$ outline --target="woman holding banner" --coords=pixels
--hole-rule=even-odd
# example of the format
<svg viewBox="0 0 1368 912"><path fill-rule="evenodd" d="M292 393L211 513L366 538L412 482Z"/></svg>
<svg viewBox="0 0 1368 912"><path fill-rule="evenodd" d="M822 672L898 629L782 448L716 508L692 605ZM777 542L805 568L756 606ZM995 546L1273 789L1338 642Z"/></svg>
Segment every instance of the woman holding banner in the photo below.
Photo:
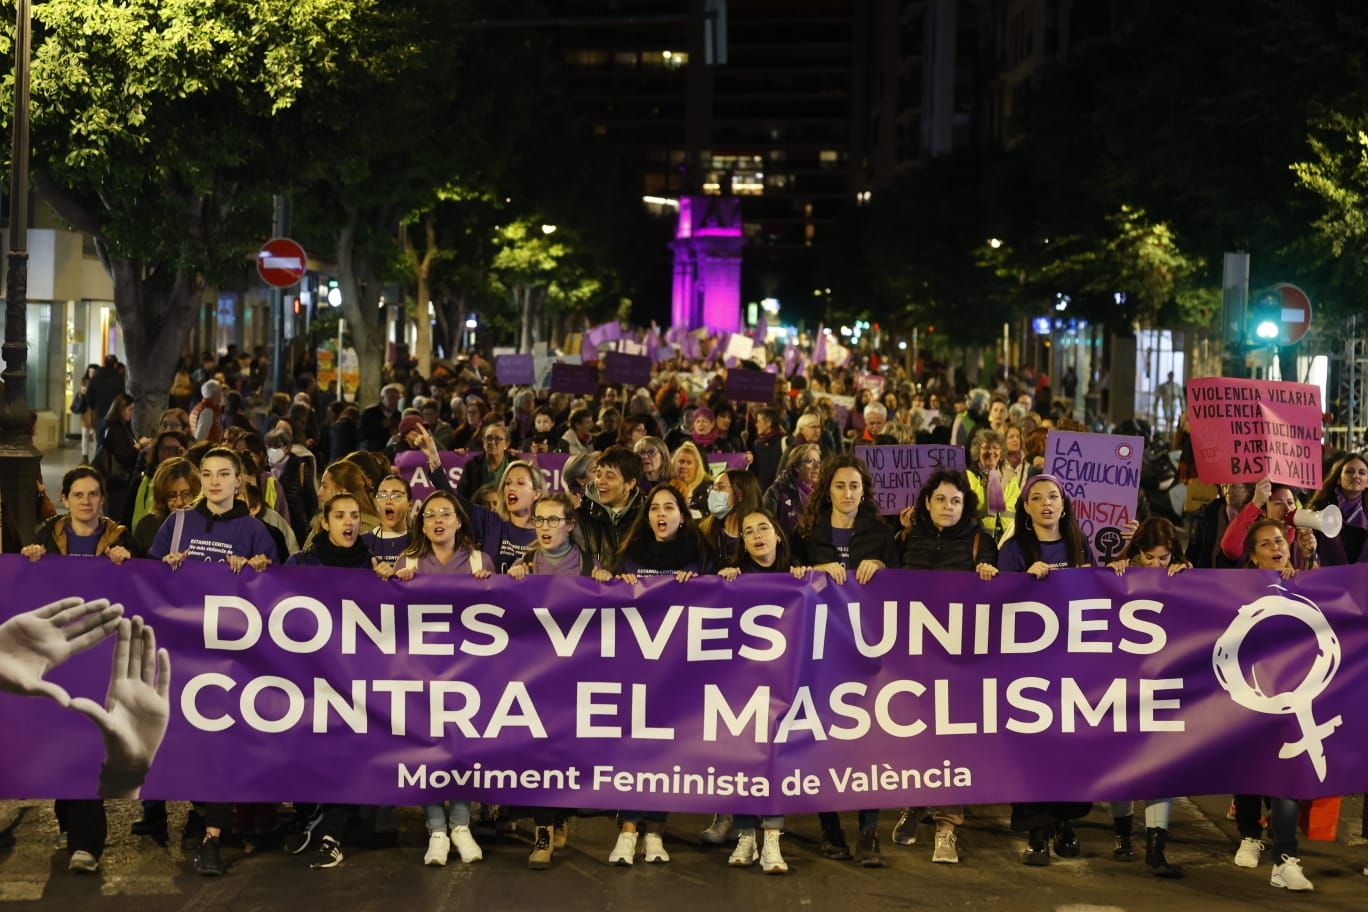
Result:
<svg viewBox="0 0 1368 912"><path fill-rule="evenodd" d="M792 566L788 541L777 518L762 508L743 511L739 526L743 548L728 565L719 570L718 575L731 582L743 573L790 573L799 580L805 576L806 568ZM779 845L785 821L784 815L717 815L708 830L704 832L703 841L720 845L734 826L737 833L737 845L728 860L730 866L745 867L759 862L764 874L785 874L788 870ZM762 827L762 834L757 846L756 827ZM710 832L719 838L709 838Z"/></svg>
<svg viewBox="0 0 1368 912"><path fill-rule="evenodd" d="M495 565L491 556L477 547L470 516L458 498L447 491L437 490L424 500L411 544L398 561L393 571L393 577L402 581L412 580L415 575L438 574L469 575L477 579L485 579L493 575ZM449 805L433 804L423 806L430 838L423 862L431 866L445 866L452 844L456 847L464 864L482 861L483 855L470 830L471 806L470 801L451 801ZM335 835L331 850L338 851ZM320 854L326 850L320 845Z"/></svg>
<svg viewBox="0 0 1368 912"><path fill-rule="evenodd" d="M1326 476L1323 485L1312 498L1309 505L1311 510L1319 510L1330 505L1338 505L1343 518L1343 526L1337 538L1328 538L1315 532L1321 563L1327 566L1368 562L1368 549L1364 546L1368 537L1368 515L1364 495L1368 487L1368 458L1360 454L1349 454L1340 458Z"/></svg>
<svg viewBox="0 0 1368 912"><path fill-rule="evenodd" d="M1235 799L1236 822L1242 839L1234 858L1236 866L1256 868L1264 850L1262 817L1265 800L1269 806L1269 834L1273 844L1274 864L1270 880L1271 885L1294 892L1309 892L1315 888L1301 869L1297 837L1299 803L1293 798L1266 798L1256 795L1237 795ZM1244 566L1253 569L1277 572L1283 581L1291 578L1298 572L1291 563L1291 549L1287 542L1282 520L1262 519L1251 525L1246 535L1244 553Z"/></svg>
<svg viewBox="0 0 1368 912"><path fill-rule="evenodd" d="M617 578L633 586L647 577L672 576L681 583L711 570L711 560L683 494L674 485L664 485L654 489L619 546L611 569ZM657 811L647 812L622 810L618 814L620 830L616 843L609 856L609 864L628 867L634 863L640 826L645 825L644 860L648 863L667 863L671 859L663 845L662 835L667 813Z"/></svg>
<svg viewBox="0 0 1368 912"><path fill-rule="evenodd" d="M1013 534L1001 547L998 559L999 571L1024 572L1042 580L1054 569L1094 566L1094 557L1072 514L1072 506L1059 481L1052 475L1042 474L1029 478L1017 504ZM1088 815L1092 804L1081 802L1034 802L1012 804L1012 830L1028 832L1028 846L1023 855L1023 864L1035 866L1049 865L1051 844L1058 857L1077 857L1081 852L1071 821Z"/></svg>
<svg viewBox="0 0 1368 912"><path fill-rule="evenodd" d="M576 507L568 494L552 493L540 497L534 505L533 525L536 532L536 541L532 550L509 569L508 576L519 581L531 575L574 577L587 576L601 582L611 581L611 574L600 567L594 557L577 540ZM532 848L528 860L529 870L549 869L554 852L564 848L568 840L568 812L560 808L532 807L524 810L532 817L535 829Z"/></svg>
<svg viewBox="0 0 1368 912"><path fill-rule="evenodd" d="M1021 491L1021 483L1016 474L1004 470L1003 462L1004 442L1001 434L989 428L981 428L973 437L969 452L971 468L968 478L977 502L977 515L986 531L993 537L995 542L1001 542L1005 534L1011 531L1013 517Z"/></svg>
<svg viewBox="0 0 1368 912"><path fill-rule="evenodd" d="M1121 558L1108 565L1120 576L1130 567L1163 569L1171 576L1191 567L1181 557L1175 558L1179 551L1179 532L1170 521L1162 517L1149 517L1137 526ZM1146 838L1145 861L1151 873L1160 878L1173 879L1182 877L1182 867L1169 864L1165 853L1172 802L1171 798L1146 801L1145 810ZM1132 840L1134 808L1132 801L1110 803L1116 842L1112 856L1118 861L1129 861L1134 859Z"/></svg>
<svg viewBox="0 0 1368 912"><path fill-rule="evenodd" d="M813 570L827 574L837 585L844 585L849 577L862 585L872 579L879 569L897 564L898 556L893 530L883 522L873 497L872 479L864 463L852 455L842 454L829 459L823 469L795 536L796 559ZM861 865L868 867L884 867L877 833L878 809L867 809L858 812L859 835L857 851ZM819 817L823 832L822 854L835 861L849 859L851 855L836 812L824 812Z"/></svg>
<svg viewBox="0 0 1368 912"><path fill-rule="evenodd" d="M914 522L904 546L901 566L910 569L974 572L984 581L997 575L997 547L991 535L986 533L976 515L977 499L966 475L960 471L942 470L933 474L919 493ZM963 805L935 808L936 838L932 858L933 863L958 863L956 827L963 825ZM903 808L893 829L892 841L899 845L915 844L921 808Z"/></svg>

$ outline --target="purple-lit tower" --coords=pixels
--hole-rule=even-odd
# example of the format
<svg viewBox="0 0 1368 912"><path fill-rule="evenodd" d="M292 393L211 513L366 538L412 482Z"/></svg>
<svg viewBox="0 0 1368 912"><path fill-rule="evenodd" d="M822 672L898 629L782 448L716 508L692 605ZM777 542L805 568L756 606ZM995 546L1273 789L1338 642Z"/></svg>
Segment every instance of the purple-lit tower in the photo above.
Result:
<svg viewBox="0 0 1368 912"><path fill-rule="evenodd" d="M739 198L730 196L684 196L679 199L679 216L675 240L670 245L674 253L672 320L674 327L688 330L706 328L712 331L737 332L741 327L741 252L743 241Z"/></svg>

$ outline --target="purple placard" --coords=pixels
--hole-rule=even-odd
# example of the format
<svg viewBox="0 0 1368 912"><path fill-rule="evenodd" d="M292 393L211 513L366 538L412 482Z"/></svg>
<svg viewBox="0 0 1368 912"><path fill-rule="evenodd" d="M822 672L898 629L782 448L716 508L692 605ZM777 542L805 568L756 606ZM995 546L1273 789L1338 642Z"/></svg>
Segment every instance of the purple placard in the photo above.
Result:
<svg viewBox="0 0 1368 912"><path fill-rule="evenodd" d="M435 490L429 478L430 471L426 457L421 451L410 450L397 453L394 460L396 471L409 483L414 501L420 501ZM533 462L542 471L549 491L565 491L562 474L569 455L562 453L543 453L518 457ZM439 452L442 468L449 480L453 491L459 484L465 466L477 451L457 452L446 450Z"/></svg>
<svg viewBox="0 0 1368 912"><path fill-rule="evenodd" d="M1058 476L1072 504L1074 517L1099 561L1109 561L1119 557L1125 545L1121 530L1135 517L1144 450L1142 437L1083 433L1052 430L1048 435L1044 472Z"/></svg>
<svg viewBox="0 0 1368 912"><path fill-rule="evenodd" d="M0 799L89 798L100 783L103 796L250 802L303 801L413 805L460 798L523 806L620 807L703 813L722 805L741 813L793 814L866 807L1145 799L1180 794L1274 794L1298 798L1363 792L1368 776L1368 566L1332 567L1281 580L1275 572L1188 570L1176 582L1161 570L1063 569L1040 580L1015 572L982 582L975 574L881 570L867 584L834 585L826 575L743 574L737 581L654 579L637 586L539 575L520 580L420 574L413 582L382 581L365 568L277 567L234 575L222 564L131 561L117 567L102 559L0 555L1 708L8 732L0 742ZM110 702L123 708L119 751L107 755L92 719L111 684L112 640L54 662L33 644L63 637L51 603L67 597L108 599L153 627L171 662L165 697L120 661ZM38 675L84 703L78 711L33 693Z"/></svg>
<svg viewBox="0 0 1368 912"><path fill-rule="evenodd" d="M933 473L942 469L964 470L966 466L964 448L949 445L930 444L922 445L856 446L853 454L866 464L873 479L874 497L883 515L899 514L907 506L915 506L920 490Z"/></svg>
<svg viewBox="0 0 1368 912"><path fill-rule="evenodd" d="M593 395L597 393L599 385L599 375L597 367L593 365L557 362L552 365L551 371L550 388L552 392L564 392L583 395Z"/></svg>
<svg viewBox="0 0 1368 912"><path fill-rule="evenodd" d="M775 393L776 375L762 370L728 369L724 392L727 399L734 402L755 402L769 404L773 401Z"/></svg>
<svg viewBox="0 0 1368 912"><path fill-rule="evenodd" d="M533 385L535 381L535 369L534 356L530 354L496 355L495 362L495 373L498 384L506 386L517 385Z"/></svg>
<svg viewBox="0 0 1368 912"><path fill-rule="evenodd" d="M635 355L616 352L609 352L604 355L605 381L611 384L627 384L637 387L647 386L650 382L652 359L644 355Z"/></svg>
<svg viewBox="0 0 1368 912"><path fill-rule="evenodd" d="M747 469L752 461L749 453L704 453L704 458L708 465L709 474L715 479L720 472L733 469Z"/></svg>

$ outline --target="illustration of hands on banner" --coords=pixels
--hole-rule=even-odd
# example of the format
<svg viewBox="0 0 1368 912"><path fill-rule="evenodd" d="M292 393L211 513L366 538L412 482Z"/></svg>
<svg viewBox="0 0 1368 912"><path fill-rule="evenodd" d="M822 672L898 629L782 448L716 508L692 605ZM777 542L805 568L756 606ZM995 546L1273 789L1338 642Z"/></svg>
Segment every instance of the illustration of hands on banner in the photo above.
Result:
<svg viewBox="0 0 1368 912"><path fill-rule="evenodd" d="M44 696L91 719L102 732L106 752L99 779L100 798L137 798L169 723L170 659L166 649L157 650L154 630L139 617L125 619L122 606L103 600L86 601L75 597L58 600L0 623L0 691L26 696ZM49 671L105 641L112 635L116 637L109 687L104 705L84 697L72 698L64 688L43 678Z"/></svg>

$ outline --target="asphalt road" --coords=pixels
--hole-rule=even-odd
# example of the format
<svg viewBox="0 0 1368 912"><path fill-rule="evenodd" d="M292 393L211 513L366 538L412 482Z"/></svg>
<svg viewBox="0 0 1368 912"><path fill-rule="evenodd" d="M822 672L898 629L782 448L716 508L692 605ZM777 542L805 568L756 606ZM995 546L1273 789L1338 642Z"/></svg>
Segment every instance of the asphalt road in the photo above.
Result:
<svg viewBox="0 0 1368 912"><path fill-rule="evenodd" d="M574 820L569 844L548 872L531 872L524 867L529 846L525 835L481 839L486 860L466 867L454 856L446 868L427 868L420 863L427 838L418 809L399 811L399 848L347 849L344 864L333 870L310 871L304 856L225 849L229 875L218 879L197 877L177 841L186 806L172 805L172 844L169 849L127 833L139 810L134 802L109 802L110 838L98 875L68 873L66 852L53 850L57 827L48 802L0 802L0 836L13 836L13 844L0 847L0 910L126 910L130 912L296 910L536 910L611 912L620 909L696 910L716 905L753 910L1009 909L1013 912L1105 912L1307 908L1357 911L1368 908L1368 847L1360 833L1362 798L1346 799L1337 843L1302 842L1304 868L1317 887L1313 894L1292 895L1269 885L1270 864L1255 870L1236 868L1231 861L1238 839L1232 822L1225 820L1226 797L1176 801L1169 859L1185 866L1185 879L1163 882L1149 875L1141 862L1119 863L1111 859L1110 819L1102 804L1079 827L1083 857L1055 861L1046 869L1021 865L1022 840L1007 829L1005 806L975 807L961 832L959 865L930 864L932 826L923 826L916 846L893 846L887 836L896 814L886 811L881 827L887 868L872 869L821 859L816 817L792 818L782 844L791 872L783 877L763 876L758 868L730 869L727 848L700 848L697 836L708 821L692 814L671 817L666 832L671 864L613 868L605 862L616 832L609 818ZM845 822L852 841L854 814Z"/></svg>

